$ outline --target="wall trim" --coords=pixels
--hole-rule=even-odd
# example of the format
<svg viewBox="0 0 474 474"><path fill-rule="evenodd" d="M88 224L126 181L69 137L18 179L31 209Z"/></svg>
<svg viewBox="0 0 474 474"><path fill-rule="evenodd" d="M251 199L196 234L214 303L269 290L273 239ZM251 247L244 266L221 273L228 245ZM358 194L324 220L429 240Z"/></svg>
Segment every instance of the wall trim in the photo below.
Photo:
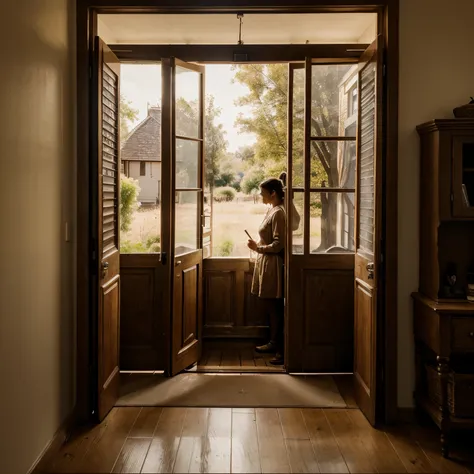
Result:
<svg viewBox="0 0 474 474"><path fill-rule="evenodd" d="M65 418L53 436L28 471L27 474L43 474L48 471L48 467L53 458L58 455L63 445L70 437L72 432L77 425L78 415L76 407L74 407L70 414Z"/></svg>

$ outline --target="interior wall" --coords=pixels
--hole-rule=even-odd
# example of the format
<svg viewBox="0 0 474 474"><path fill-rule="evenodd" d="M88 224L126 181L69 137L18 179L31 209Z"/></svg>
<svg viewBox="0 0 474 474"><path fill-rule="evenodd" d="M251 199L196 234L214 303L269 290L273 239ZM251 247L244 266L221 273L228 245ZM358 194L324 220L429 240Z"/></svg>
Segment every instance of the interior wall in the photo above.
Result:
<svg viewBox="0 0 474 474"><path fill-rule="evenodd" d="M453 118L452 109L469 101L469 97L474 95L474 63L471 58L474 41L474 29L471 24L474 13L474 2L470 0L456 0L450 3L443 0L400 0L399 136L399 218L398 238L399 242L398 303L398 404L402 407L413 406L412 395L414 384L414 348L412 326L413 314L410 293L418 289L419 225L419 139L415 129L416 125L434 118Z"/></svg>
<svg viewBox="0 0 474 474"><path fill-rule="evenodd" d="M0 37L3 45L0 81L0 145L1 177L0 196L1 208L0 259L2 272L0 290L0 371L2 379L0 394L0 473L26 474L50 442L63 421L72 410L75 396L74 343L74 274L75 170L75 91L75 0L18 0L0 2ZM68 221L70 239L67 243L65 228Z"/></svg>

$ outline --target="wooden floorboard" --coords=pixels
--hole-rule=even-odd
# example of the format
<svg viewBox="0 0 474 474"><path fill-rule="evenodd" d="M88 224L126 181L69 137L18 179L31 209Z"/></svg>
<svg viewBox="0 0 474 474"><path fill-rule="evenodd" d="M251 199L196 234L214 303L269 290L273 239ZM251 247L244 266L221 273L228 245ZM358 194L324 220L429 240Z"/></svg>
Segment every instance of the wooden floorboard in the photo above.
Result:
<svg viewBox="0 0 474 474"><path fill-rule="evenodd" d="M443 459L440 454L439 432L434 426L398 425L376 430L372 428L358 409L218 408L148 408L116 407L101 424L81 429L69 439L47 469L47 473L139 472L146 473L169 472L261 472L265 473L284 472L325 472L356 473L361 472L458 473L466 474L474 472L474 458L472 438L462 437L453 440L452 459Z"/></svg>

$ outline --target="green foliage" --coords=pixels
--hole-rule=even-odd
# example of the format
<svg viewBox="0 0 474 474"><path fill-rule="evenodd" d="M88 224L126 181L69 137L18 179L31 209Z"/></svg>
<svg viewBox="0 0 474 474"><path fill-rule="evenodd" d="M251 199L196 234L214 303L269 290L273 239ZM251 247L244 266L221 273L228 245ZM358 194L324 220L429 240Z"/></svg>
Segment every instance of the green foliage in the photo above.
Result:
<svg viewBox="0 0 474 474"><path fill-rule="evenodd" d="M120 180L120 227L122 231L127 232L130 228L132 221L134 211L137 209L138 205L137 199L140 191L138 181L126 176L122 174Z"/></svg>
<svg viewBox="0 0 474 474"><path fill-rule="evenodd" d="M215 201L220 202L230 202L234 200L236 195L236 192L234 188L230 187L221 187L216 189L214 193L214 197Z"/></svg>
<svg viewBox="0 0 474 474"><path fill-rule="evenodd" d="M215 256L222 257L228 257L232 255L234 248L234 242L230 239L224 239L220 244L217 249L217 255Z"/></svg>
<svg viewBox="0 0 474 474"><path fill-rule="evenodd" d="M208 95L206 99L205 122L204 134L205 140L205 168L206 174L205 179L207 184L213 188L215 178L219 176L220 170L220 163L226 157L227 143L225 136L225 131L222 124L216 123L216 119L221 115L221 109L215 106L214 96ZM184 136L195 136L195 128L198 118L198 105L197 101L193 101L187 102L184 98L179 98L177 102L177 134ZM178 146L183 148L178 150L178 157L182 158L181 166L188 171L188 176L195 176L197 163L196 158L195 146L193 142L181 141Z"/></svg>
<svg viewBox="0 0 474 474"><path fill-rule="evenodd" d="M131 106L131 102L125 99L125 98L122 94L120 97L120 139L122 143L129 137L130 131L132 125L138 118L139 111Z"/></svg>
<svg viewBox="0 0 474 474"><path fill-rule="evenodd" d="M147 251L146 247L143 242L135 242L133 243L129 240L125 240L120 242L120 252L125 254L138 253L146 253Z"/></svg>
<svg viewBox="0 0 474 474"><path fill-rule="evenodd" d="M160 252L161 247L160 244L161 241L160 236L152 236L147 238L146 242L146 246L149 252Z"/></svg>
<svg viewBox="0 0 474 474"><path fill-rule="evenodd" d="M236 101L236 105L251 106L252 114L238 117L236 124L241 132L254 133L257 137L254 157L250 159L253 163L265 167L267 176L277 176L278 171L282 171L286 168L287 152L287 142L288 70L286 65L282 64L259 65L258 64L234 66L236 72L234 80L244 85L249 89L249 93ZM312 136L336 136L345 134L339 129L339 86L343 78L352 66L349 65L319 65L312 68L311 132ZM312 181L320 185L324 180L328 186L342 186L345 177L338 168L337 155L327 141L312 142L312 160L311 169ZM295 70L293 101L293 159L295 171L302 170L304 143L304 69ZM302 185L302 172L295 173L295 185Z"/></svg>
<svg viewBox="0 0 474 474"><path fill-rule="evenodd" d="M219 171L217 175L214 180L215 187L221 187L230 186L237 190L240 190L240 185L241 177L238 173L240 167L241 169L241 163L236 159L234 154L228 154L220 160Z"/></svg>
<svg viewBox="0 0 474 474"><path fill-rule="evenodd" d="M120 252L128 254L133 253L156 253L160 252L160 236L150 236L144 240L137 242L132 242L128 240L121 241L120 246Z"/></svg>
<svg viewBox="0 0 474 474"><path fill-rule="evenodd" d="M255 166L247 171L243 178L241 182L241 190L246 194L252 194L252 192L258 192L260 183L265 179L265 172L261 167Z"/></svg>

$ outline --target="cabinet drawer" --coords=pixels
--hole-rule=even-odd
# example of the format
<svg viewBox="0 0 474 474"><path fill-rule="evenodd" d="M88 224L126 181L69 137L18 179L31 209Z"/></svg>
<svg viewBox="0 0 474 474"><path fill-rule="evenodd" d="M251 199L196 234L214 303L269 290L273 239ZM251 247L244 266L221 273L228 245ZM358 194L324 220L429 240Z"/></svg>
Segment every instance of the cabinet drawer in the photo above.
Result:
<svg viewBox="0 0 474 474"><path fill-rule="evenodd" d="M474 352L474 318L461 318L457 317L452 319L452 347L455 352Z"/></svg>

